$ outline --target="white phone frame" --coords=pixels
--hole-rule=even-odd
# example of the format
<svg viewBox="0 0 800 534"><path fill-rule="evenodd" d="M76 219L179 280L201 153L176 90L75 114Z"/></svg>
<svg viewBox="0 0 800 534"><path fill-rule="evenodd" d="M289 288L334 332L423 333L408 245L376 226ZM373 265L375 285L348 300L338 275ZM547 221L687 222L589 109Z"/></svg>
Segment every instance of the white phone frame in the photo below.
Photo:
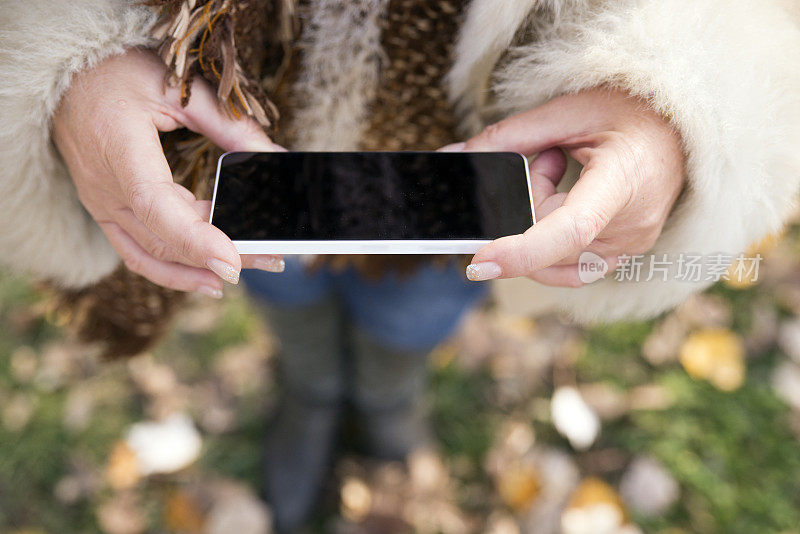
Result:
<svg viewBox="0 0 800 534"><path fill-rule="evenodd" d="M240 254L425 254L474 254L492 240L234 240L233 243ZM222 162L225 157L234 152L225 152L218 160L213 192L211 212L208 223L212 223ZM517 154L523 159L531 209L532 225L536 222L528 160L523 154Z"/></svg>

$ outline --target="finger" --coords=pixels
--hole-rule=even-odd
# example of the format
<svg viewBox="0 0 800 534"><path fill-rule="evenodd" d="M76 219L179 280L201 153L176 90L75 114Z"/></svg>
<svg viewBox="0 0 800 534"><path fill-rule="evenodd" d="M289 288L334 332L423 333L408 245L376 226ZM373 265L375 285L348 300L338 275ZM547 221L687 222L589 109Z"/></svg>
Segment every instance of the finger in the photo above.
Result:
<svg viewBox="0 0 800 534"><path fill-rule="evenodd" d="M187 259L172 249L138 220L129 209L121 209L116 214L116 223L138 243L148 254L157 259L168 262L185 263ZM283 272L285 265L280 255L241 255L242 268L258 269L270 272ZM206 218L208 210L201 207L195 206L201 217ZM196 204L208 204L198 200Z"/></svg>
<svg viewBox="0 0 800 534"><path fill-rule="evenodd" d="M536 156L530 166L534 204L537 209L537 217L544 217L544 214L538 214L538 207L548 198L556 194L556 189L566 171L567 164L565 155L559 148L553 148L545 151Z"/></svg>
<svg viewBox="0 0 800 534"><path fill-rule="evenodd" d="M258 123L250 117L236 118L223 113L216 95L210 85L204 80L196 78L192 86L192 95L186 107L181 108L182 115L180 122L193 131L204 135L217 145L227 151L285 151L284 148L272 142Z"/></svg>
<svg viewBox="0 0 800 534"><path fill-rule="evenodd" d="M129 235L118 225L114 223L102 223L101 227L111 243L118 252L129 270L146 278L152 282L161 286L181 291L195 291L216 298L222 298L222 283L217 277L207 270L159 260L152 257Z"/></svg>
<svg viewBox="0 0 800 534"><path fill-rule="evenodd" d="M195 195L185 187L177 183L172 183L177 193L187 202L191 203L196 201Z"/></svg>
<svg viewBox="0 0 800 534"><path fill-rule="evenodd" d="M617 258L612 256L603 258L596 256L591 258L592 261L560 266L552 266L536 272L530 278L545 285L556 287L578 288L595 282L607 277L609 273L613 273L617 266ZM595 267L589 270L589 266Z"/></svg>
<svg viewBox="0 0 800 534"><path fill-rule="evenodd" d="M581 142L587 139L588 133L596 130L606 121L603 106L597 106L596 95L579 93L556 98L540 106L507 118L486 128L479 134L466 142L465 151L511 151L528 155L541 152L551 147Z"/></svg>
<svg viewBox="0 0 800 534"><path fill-rule="evenodd" d="M212 207L212 202L203 200L196 200L192 205L195 210L198 214L203 220L210 220L210 216Z"/></svg>
<svg viewBox="0 0 800 534"><path fill-rule="evenodd" d="M616 258L627 255L635 255L641 253L642 248L637 245L639 236L635 235L632 232L625 235L625 239L613 238L606 240L600 237L590 244L585 250L578 253L569 255L558 262L554 265L572 265L577 263L584 252L591 252L602 257L612 257Z"/></svg>
<svg viewBox="0 0 800 534"><path fill-rule="evenodd" d="M187 259L187 263L209 268L223 279L231 283L238 283L241 261L233 243L219 230L200 217L184 194L179 193L175 188L170 170L161 148L156 129L152 124L136 119L120 122L128 127L109 141L114 145L110 149L109 165L119 181L128 204L136 217L168 246Z"/></svg>
<svg viewBox="0 0 800 534"><path fill-rule="evenodd" d="M507 278L531 275L535 272L550 266L571 255L580 253L588 247L627 201L624 187L619 185L620 180L615 178L615 167L597 158L586 166L577 184L567 196L563 205L555 209L523 234L500 238L481 249L474 257L467 273L470 279L478 281L496 278Z"/></svg>
<svg viewBox="0 0 800 534"><path fill-rule="evenodd" d="M563 205L568 195L567 193L557 193L547 198L538 206L536 206L536 216L538 221L542 220L555 210Z"/></svg>
<svg viewBox="0 0 800 534"><path fill-rule="evenodd" d="M242 268L249 269L256 269L269 272L277 273L285 271L285 263L281 255L241 255ZM193 206L202 219L209 220L212 203L208 201L196 201Z"/></svg>
<svg viewBox="0 0 800 534"><path fill-rule="evenodd" d="M136 217L130 208L121 208L114 213L114 218L110 221L115 223L131 237L136 241L138 245L150 255L156 259L168 262L190 264L187 258L175 250L155 234ZM197 267L201 267L201 265L191 264L191 266Z"/></svg>
<svg viewBox="0 0 800 534"><path fill-rule="evenodd" d="M437 152L461 152L465 150L466 146L466 142L459 142L455 143L452 143L437 149Z"/></svg>

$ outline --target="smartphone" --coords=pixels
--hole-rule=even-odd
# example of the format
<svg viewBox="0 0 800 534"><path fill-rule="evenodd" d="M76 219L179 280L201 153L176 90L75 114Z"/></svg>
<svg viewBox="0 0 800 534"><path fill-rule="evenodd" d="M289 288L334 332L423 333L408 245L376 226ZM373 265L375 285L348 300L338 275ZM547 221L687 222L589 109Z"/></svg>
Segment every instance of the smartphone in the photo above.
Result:
<svg viewBox="0 0 800 534"><path fill-rule="evenodd" d="M231 152L223 155L218 163L210 222L231 238L240 254L440 254L475 253L484 245L499 237L525 232L534 222L528 163L525 157L517 153L379 152Z"/></svg>

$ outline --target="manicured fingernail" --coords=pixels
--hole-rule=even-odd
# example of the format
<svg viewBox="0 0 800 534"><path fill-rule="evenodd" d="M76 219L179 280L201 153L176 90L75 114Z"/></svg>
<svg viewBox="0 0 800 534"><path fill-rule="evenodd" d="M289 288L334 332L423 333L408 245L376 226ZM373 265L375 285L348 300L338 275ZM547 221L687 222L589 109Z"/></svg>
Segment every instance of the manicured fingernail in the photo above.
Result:
<svg viewBox="0 0 800 534"><path fill-rule="evenodd" d="M199 293L215 299L220 299L224 296L222 290L216 287L208 286L205 285L198 287L196 291Z"/></svg>
<svg viewBox="0 0 800 534"><path fill-rule="evenodd" d="M466 142L461 142L459 143L455 143L442 147L437 151L444 152L463 152L466 147Z"/></svg>
<svg viewBox="0 0 800 534"><path fill-rule="evenodd" d="M502 271L501 266L493 262L485 262L481 263L471 264L466 268L466 275L469 280L474 281L483 281L497 279L502 275Z"/></svg>
<svg viewBox="0 0 800 534"><path fill-rule="evenodd" d="M278 273L285 271L285 261L280 258L258 258L253 261L253 267L257 269L269 272Z"/></svg>
<svg viewBox="0 0 800 534"><path fill-rule="evenodd" d="M207 261L206 266L223 280L235 285L239 283L239 272L231 265L223 261L216 258L212 258Z"/></svg>

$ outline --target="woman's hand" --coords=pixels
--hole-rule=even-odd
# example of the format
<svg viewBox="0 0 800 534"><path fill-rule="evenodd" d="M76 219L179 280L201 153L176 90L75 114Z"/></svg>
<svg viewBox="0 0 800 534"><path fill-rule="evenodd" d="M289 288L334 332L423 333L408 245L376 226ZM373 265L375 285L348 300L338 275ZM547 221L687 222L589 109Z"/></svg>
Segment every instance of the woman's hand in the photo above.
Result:
<svg viewBox="0 0 800 534"><path fill-rule="evenodd" d="M510 151L537 156L531 165L532 190L538 222L523 234L500 238L476 253L466 272L473 281L526 276L547 285L573 287L581 286L577 263L582 252L589 251L602 256L614 270L618 256L642 254L650 250L658 238L685 181L684 158L679 137L669 123L641 100L617 90L597 89L555 99L537 108L508 118L487 128L460 148L469 151ZM566 169L564 150L584 166L577 184L567 193L557 193L556 189Z"/></svg>
<svg viewBox="0 0 800 534"><path fill-rule="evenodd" d="M181 108L179 88L164 88L165 66L152 52L131 50L124 54L110 58L74 77L54 116L54 139L75 184L80 200L102 229L129 269L162 286L184 291L196 291L217 298L222 296L222 280L237 284L242 265L272 271L282 270L282 258L274 256L239 256L231 240L208 222L210 203L196 200L192 193L174 182L157 133L185 127L202 134L226 150L272 151L284 149L273 144L258 125L250 119L234 120L221 114L213 90L202 80L195 80L189 105Z"/></svg>

